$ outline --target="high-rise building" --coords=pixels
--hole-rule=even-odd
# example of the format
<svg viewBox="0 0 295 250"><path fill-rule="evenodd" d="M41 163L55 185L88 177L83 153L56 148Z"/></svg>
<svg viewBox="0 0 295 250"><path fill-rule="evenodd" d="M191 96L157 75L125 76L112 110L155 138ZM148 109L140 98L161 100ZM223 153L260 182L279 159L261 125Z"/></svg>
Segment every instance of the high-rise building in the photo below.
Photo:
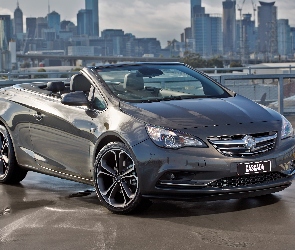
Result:
<svg viewBox="0 0 295 250"><path fill-rule="evenodd" d="M221 28L221 20L218 18L212 17L208 14L205 13L205 8L201 6L201 0L195 1L191 0L191 11L192 17L191 21L192 27L191 25L191 30L193 45L193 52L205 57L209 57L215 54L219 54L218 51L220 51L220 45L223 42L220 42L222 29ZM215 34L212 34L212 30L214 30Z"/></svg>
<svg viewBox="0 0 295 250"><path fill-rule="evenodd" d="M203 56L207 57L212 55L211 40L212 39L211 32L211 19L209 14L205 14L205 10L203 10L198 13L194 13L194 17L192 19L192 32L193 46L193 50L194 52Z"/></svg>
<svg viewBox="0 0 295 250"><path fill-rule="evenodd" d="M252 15L250 14L243 14L242 20L237 21L236 38L236 49L238 54L239 54L242 64L247 64L251 54L255 52L257 52L257 30L255 26L255 21L250 19L252 19Z"/></svg>
<svg viewBox="0 0 295 250"><path fill-rule="evenodd" d="M14 35L21 34L23 33L23 13L19 6L19 2L17 2L17 7L14 12Z"/></svg>
<svg viewBox="0 0 295 250"><path fill-rule="evenodd" d="M10 15L0 15L0 50L6 50L8 49L9 41L11 40L12 36L11 18Z"/></svg>
<svg viewBox="0 0 295 250"><path fill-rule="evenodd" d="M37 18L33 17L30 17L26 18L26 35L27 33L26 38L28 39L32 39L36 37L36 30L37 22Z"/></svg>
<svg viewBox="0 0 295 250"><path fill-rule="evenodd" d="M278 52L280 56L287 56L291 55L292 51L291 32L291 28L289 24L289 20L287 19L280 19L277 21L278 37Z"/></svg>
<svg viewBox="0 0 295 250"><path fill-rule="evenodd" d="M259 52L260 52L272 55L276 55L278 51L277 30L277 8L278 7L274 6L275 2L263 2L261 1L259 2L261 6L258 7L258 43L259 49L258 47Z"/></svg>
<svg viewBox="0 0 295 250"><path fill-rule="evenodd" d="M236 1L234 0L227 0L222 3L223 5L223 53L226 55L231 55L235 54L236 50Z"/></svg>
<svg viewBox="0 0 295 250"><path fill-rule="evenodd" d="M212 55L216 56L224 54L223 53L223 43L222 24L222 17L217 15L210 15L211 23L211 41Z"/></svg>
<svg viewBox="0 0 295 250"><path fill-rule="evenodd" d="M48 29L48 24L46 18L42 17L38 17L36 21L36 38L42 38L42 32L44 29Z"/></svg>
<svg viewBox="0 0 295 250"><path fill-rule="evenodd" d="M93 19L92 10L87 9L83 9L79 11L77 15L77 35L88 35L88 36L92 34L92 29Z"/></svg>
<svg viewBox="0 0 295 250"><path fill-rule="evenodd" d="M202 7L201 6L201 0L191 0L191 18L193 18L195 11L196 13L196 8Z"/></svg>
<svg viewBox="0 0 295 250"><path fill-rule="evenodd" d="M295 51L295 27L291 27L291 46L292 52L294 55Z"/></svg>
<svg viewBox="0 0 295 250"><path fill-rule="evenodd" d="M92 12L92 23L91 27L92 29L89 35L94 36L99 36L99 7L98 0L85 0L85 9L87 10L91 10Z"/></svg>
<svg viewBox="0 0 295 250"><path fill-rule="evenodd" d="M55 29L57 35L59 33L60 29L60 14L58 14L58 13L54 11L52 12L47 15L47 19L48 27L49 28Z"/></svg>

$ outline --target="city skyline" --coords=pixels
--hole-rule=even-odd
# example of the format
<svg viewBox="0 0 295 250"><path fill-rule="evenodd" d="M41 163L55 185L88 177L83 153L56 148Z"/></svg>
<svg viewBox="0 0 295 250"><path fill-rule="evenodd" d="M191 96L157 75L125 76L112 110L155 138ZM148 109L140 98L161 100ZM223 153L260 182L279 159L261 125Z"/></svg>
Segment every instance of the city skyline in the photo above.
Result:
<svg viewBox="0 0 295 250"><path fill-rule="evenodd" d="M99 0L99 6L100 10L99 17L99 30L110 29L122 29L127 33L132 33L138 37L154 37L160 40L162 47L166 46L168 40L176 39L180 41L180 35L186 27L190 27L190 0L161 0L161 2L154 0L145 1L141 0L134 0L136 1L126 0L122 1L116 0L109 1L105 0ZM85 2L80 0L65 0L61 1L55 0L50 0L50 11L57 11L61 16L61 20L69 20L77 24L77 15L78 11L85 8ZM41 1L33 0L18 0L20 7L23 11L24 21L26 17L45 17L48 13L48 0ZM278 19L289 19L291 27L295 27L295 17L293 17L291 11L285 11L295 8L295 2L289 0L284 1L275 1L278 8ZM222 0L202 0L202 5L205 9L206 13L211 14L222 14ZM0 0L0 14L9 14L13 19L13 13L17 6L17 0L8 2L3 0ZM243 9L243 13L253 13L251 0L247 0ZM237 5L242 5L242 1L237 1ZM258 0L254 2L259 6Z"/></svg>

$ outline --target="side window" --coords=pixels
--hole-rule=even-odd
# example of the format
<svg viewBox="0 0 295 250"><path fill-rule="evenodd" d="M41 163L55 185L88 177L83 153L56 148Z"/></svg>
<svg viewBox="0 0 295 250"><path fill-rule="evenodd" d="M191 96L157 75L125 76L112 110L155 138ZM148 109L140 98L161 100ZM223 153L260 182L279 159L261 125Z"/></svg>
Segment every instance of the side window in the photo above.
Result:
<svg viewBox="0 0 295 250"><path fill-rule="evenodd" d="M106 109L107 106L103 98L100 94L97 89L96 89L92 86L91 85L89 96L89 101L92 102L92 108L98 110L102 110Z"/></svg>

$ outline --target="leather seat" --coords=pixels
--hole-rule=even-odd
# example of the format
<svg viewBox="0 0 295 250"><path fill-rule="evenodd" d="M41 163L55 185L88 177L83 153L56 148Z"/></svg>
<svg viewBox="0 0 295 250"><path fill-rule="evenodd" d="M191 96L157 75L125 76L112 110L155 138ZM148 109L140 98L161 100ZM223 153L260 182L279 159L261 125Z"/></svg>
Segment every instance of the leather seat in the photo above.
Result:
<svg viewBox="0 0 295 250"><path fill-rule="evenodd" d="M80 74L75 74L77 75L73 75L70 80L70 91L75 92L73 91L78 91L89 92L91 87L91 83L89 81L84 75Z"/></svg>
<svg viewBox="0 0 295 250"><path fill-rule="evenodd" d="M46 90L54 92L58 92L63 91L65 90L65 86L64 82L58 81L54 82L48 82L47 85Z"/></svg>
<svg viewBox="0 0 295 250"><path fill-rule="evenodd" d="M125 75L124 80L123 88L127 90L133 91L136 90L143 90L144 88L144 82L143 77L139 76L138 77L136 73L130 73Z"/></svg>

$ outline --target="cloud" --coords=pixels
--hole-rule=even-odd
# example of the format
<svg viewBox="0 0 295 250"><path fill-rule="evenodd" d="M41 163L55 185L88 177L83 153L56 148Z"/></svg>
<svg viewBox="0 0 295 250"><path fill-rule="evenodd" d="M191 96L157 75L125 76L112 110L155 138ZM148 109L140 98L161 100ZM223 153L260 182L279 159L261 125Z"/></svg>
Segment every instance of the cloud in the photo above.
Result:
<svg viewBox="0 0 295 250"><path fill-rule="evenodd" d="M11 15L12 17L13 13L10 9L9 11L9 9L0 7L0 15Z"/></svg>
<svg viewBox="0 0 295 250"><path fill-rule="evenodd" d="M138 37L155 37L161 40L162 46L165 45L168 39L180 39L180 35L183 31L185 27L190 26L190 22L188 16L190 12L190 7L187 1L172 1L162 0L161 2L153 0L151 1L141 1L137 0L133 1L126 0L124 1L116 2L116 4L112 1L100 1L100 9L105 11L100 13L100 25L101 29L115 28L122 28L127 33L132 33Z"/></svg>

